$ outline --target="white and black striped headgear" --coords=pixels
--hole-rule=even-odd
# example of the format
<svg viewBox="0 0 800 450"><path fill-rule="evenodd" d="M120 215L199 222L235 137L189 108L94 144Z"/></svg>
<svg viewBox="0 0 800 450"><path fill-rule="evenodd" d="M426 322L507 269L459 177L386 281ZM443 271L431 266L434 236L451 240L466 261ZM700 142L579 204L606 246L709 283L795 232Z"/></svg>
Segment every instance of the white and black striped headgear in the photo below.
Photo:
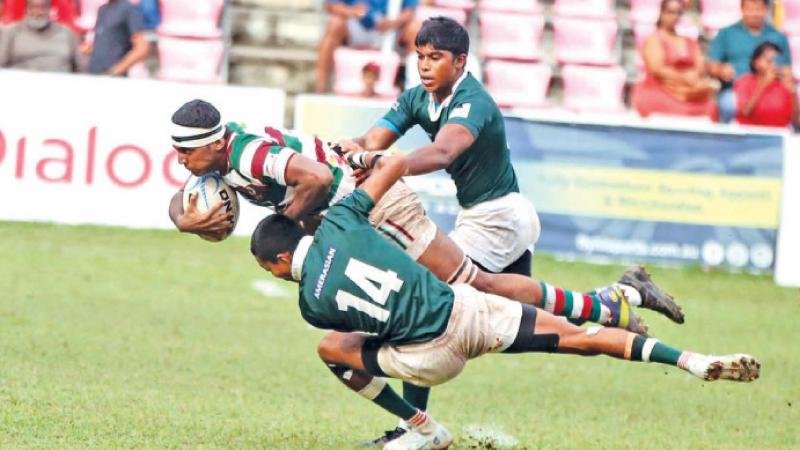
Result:
<svg viewBox="0 0 800 450"><path fill-rule="evenodd" d="M226 127L222 122L220 113L213 105L202 100L193 100L180 107L172 116L172 127L171 134L173 146L183 148L195 148L202 147L225 137Z"/></svg>

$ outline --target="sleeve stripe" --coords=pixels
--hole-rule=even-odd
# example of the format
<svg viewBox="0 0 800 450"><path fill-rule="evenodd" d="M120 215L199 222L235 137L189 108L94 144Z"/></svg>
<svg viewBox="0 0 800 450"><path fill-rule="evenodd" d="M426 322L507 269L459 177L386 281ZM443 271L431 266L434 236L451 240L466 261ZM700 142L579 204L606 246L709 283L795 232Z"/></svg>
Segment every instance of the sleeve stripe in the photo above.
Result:
<svg viewBox="0 0 800 450"><path fill-rule="evenodd" d="M264 175L264 165L266 158L269 153L270 149L270 145L265 142L260 145L256 150L252 160L251 161L251 173L253 177L260 180Z"/></svg>
<svg viewBox="0 0 800 450"><path fill-rule="evenodd" d="M326 163L327 158L323 149L323 144L321 140L317 137L315 135L314 139L315 149L317 161L321 163Z"/></svg>
<svg viewBox="0 0 800 450"><path fill-rule="evenodd" d="M265 127L264 132L269 136L277 142L279 146L285 147L286 145L283 135L280 131L274 128L270 127Z"/></svg>
<svg viewBox="0 0 800 450"><path fill-rule="evenodd" d="M386 118L381 118L375 123L375 127L388 129L390 130L399 136L402 134L399 130L397 126Z"/></svg>

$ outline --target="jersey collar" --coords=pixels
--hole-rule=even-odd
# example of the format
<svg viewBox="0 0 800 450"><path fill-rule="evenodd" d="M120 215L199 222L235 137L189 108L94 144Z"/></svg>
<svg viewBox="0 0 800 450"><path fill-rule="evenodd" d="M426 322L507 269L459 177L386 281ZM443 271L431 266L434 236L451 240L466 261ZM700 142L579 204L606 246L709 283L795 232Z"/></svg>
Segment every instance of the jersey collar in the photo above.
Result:
<svg viewBox="0 0 800 450"><path fill-rule="evenodd" d="M429 101L428 108L429 117L432 122L437 122L439 119L442 111L448 106L461 83L468 75L469 71L465 70L460 78L453 85L450 95L443 100L442 103L437 106L434 99L433 93L428 93L428 97Z"/></svg>
<svg viewBox="0 0 800 450"><path fill-rule="evenodd" d="M291 265L291 272L292 278L296 281L300 281L302 274L303 265L310 247L313 242L313 236L303 236L299 242L293 254Z"/></svg>

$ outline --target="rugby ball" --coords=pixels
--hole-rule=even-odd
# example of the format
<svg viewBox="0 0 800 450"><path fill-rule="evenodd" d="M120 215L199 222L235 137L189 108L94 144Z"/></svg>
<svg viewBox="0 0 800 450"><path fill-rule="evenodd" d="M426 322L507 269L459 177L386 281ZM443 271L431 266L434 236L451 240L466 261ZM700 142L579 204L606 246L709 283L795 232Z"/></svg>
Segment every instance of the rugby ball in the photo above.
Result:
<svg viewBox="0 0 800 450"><path fill-rule="evenodd" d="M216 212L216 216L232 213L233 217L230 220L231 226L227 234L223 236L199 235L203 239L214 242L220 241L228 237L232 232L236 225L239 215L239 208L238 199L235 191L215 172L197 176L191 175L184 185L183 194L183 206L185 211L189 205L190 195L197 194L198 198L196 205L197 209L202 213L211 209L220 202L225 205Z"/></svg>

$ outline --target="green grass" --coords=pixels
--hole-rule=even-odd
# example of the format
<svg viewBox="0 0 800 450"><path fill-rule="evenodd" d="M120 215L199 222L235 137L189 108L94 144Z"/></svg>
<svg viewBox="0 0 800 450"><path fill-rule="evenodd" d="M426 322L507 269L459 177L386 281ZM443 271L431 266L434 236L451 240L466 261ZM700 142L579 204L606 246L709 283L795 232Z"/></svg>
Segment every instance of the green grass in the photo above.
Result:
<svg viewBox="0 0 800 450"><path fill-rule="evenodd" d="M270 278L250 258L247 239L233 238L216 245L174 232L6 223L0 224L0 448L352 448L356 443L396 424L394 419L339 384L316 357L316 344L322 333L304 325L292 295L269 299L251 287L252 281ZM459 378L433 390L431 412L457 436L454 448L471 448L463 428L472 425L491 426L517 438L520 448L575 449L798 448L800 444L800 351L798 347L798 291L775 287L770 277L655 268L654 277L681 301L688 319L681 327L648 312L644 313L657 337L680 348L709 352L751 352L763 361L763 377L753 384L704 383L674 368L648 364L634 364L603 357L585 358L557 355L490 355L471 362ZM534 265L539 278L574 289L588 289L615 279L621 267L559 262L538 254Z"/></svg>

